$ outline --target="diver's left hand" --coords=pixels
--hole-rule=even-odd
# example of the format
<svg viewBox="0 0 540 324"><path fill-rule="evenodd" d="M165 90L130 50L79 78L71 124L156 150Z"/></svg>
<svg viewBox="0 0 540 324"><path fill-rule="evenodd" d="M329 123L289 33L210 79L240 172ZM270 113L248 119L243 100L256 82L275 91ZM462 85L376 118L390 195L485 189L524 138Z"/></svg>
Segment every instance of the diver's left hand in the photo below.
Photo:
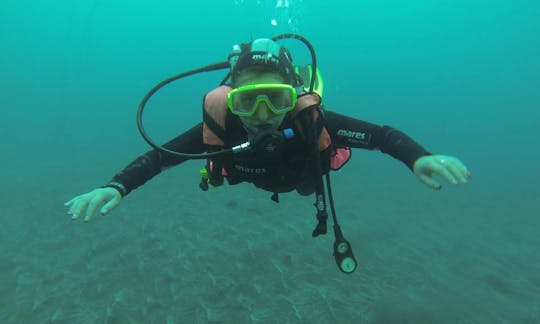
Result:
<svg viewBox="0 0 540 324"><path fill-rule="evenodd" d="M462 183L467 183L471 176L471 174L463 163L455 157L442 155L431 155L427 156L423 156L414 161L413 170L418 179L424 184L430 188L438 190L442 188L442 185L432 177L433 173L440 176L450 183L456 185Z"/></svg>

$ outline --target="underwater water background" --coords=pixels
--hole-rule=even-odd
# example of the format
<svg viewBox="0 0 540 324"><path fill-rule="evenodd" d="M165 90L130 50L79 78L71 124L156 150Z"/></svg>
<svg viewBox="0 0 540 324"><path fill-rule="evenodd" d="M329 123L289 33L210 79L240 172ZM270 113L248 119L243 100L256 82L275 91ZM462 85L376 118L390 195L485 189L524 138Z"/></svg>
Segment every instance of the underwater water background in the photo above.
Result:
<svg viewBox="0 0 540 324"><path fill-rule="evenodd" d="M539 155L540 61L540 1L426 1L288 1L288 8L276 6L280 1L114 1L94 0L24 1L4 0L0 9L0 138L1 142L0 323L126 323L131 322L172 323L540 323ZM159 81L180 72L225 60L233 44L290 31L306 36L315 46L325 82L324 100L327 108L370 122L391 125L405 132L433 152L454 155L462 159L474 175L469 184L434 192L421 185L405 166L378 152L354 150L352 162L333 176L334 195L345 236L353 245L360 267L350 277L339 272L331 255L332 235L312 240L310 234L315 224L313 199L286 193L278 206L271 202L268 193L257 191L247 184L203 193L198 189L200 161L190 161L159 176L128 196L109 216L87 223L70 221L62 202L101 185L134 158L149 149L138 133L135 121L136 108L146 92ZM165 141L201 121L201 96L222 81L224 70L182 80L160 91L150 102L146 117L148 131L159 141ZM307 64L309 57L301 45L289 41L296 63Z"/></svg>

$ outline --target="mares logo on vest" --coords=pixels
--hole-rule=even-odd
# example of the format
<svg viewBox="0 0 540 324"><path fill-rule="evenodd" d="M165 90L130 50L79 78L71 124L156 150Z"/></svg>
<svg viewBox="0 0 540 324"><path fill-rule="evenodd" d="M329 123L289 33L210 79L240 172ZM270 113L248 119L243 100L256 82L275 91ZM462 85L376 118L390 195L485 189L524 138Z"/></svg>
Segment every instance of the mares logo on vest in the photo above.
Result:
<svg viewBox="0 0 540 324"><path fill-rule="evenodd" d="M357 132L349 130L341 129L339 131L338 129L337 135L340 136L346 137L356 142L368 142L366 134L362 132Z"/></svg>
<svg viewBox="0 0 540 324"><path fill-rule="evenodd" d="M255 174L263 174L267 173L267 170L264 168L252 168L246 167L236 164L233 166L239 171L244 173Z"/></svg>

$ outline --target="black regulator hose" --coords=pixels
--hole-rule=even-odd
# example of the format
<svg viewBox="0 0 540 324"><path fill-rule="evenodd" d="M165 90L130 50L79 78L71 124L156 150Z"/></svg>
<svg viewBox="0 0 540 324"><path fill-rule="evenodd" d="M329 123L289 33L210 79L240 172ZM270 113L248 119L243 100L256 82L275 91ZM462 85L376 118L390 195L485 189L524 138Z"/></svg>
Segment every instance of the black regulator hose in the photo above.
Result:
<svg viewBox="0 0 540 324"><path fill-rule="evenodd" d="M162 81L156 85L144 96L139 105L137 113L137 123L140 134L147 143L154 148L160 151L190 159L205 159L226 154L231 153L235 150L233 148L220 150L215 152L199 154L195 154L178 152L166 149L153 141L146 132L143 123L143 113L146 105L150 98L159 90L166 85L177 80L191 75L203 72L207 72L224 69L230 67L229 62L221 62L176 75Z"/></svg>
<svg viewBox="0 0 540 324"><path fill-rule="evenodd" d="M276 36L271 39L276 40L278 40L291 38L299 40L305 44L308 49L309 49L312 60L312 69L310 85L309 90L310 93L313 92L314 87L315 83L315 74L317 70L317 61L316 54L314 48L307 38L304 37L300 35L291 33L286 33L288 34L283 34Z"/></svg>

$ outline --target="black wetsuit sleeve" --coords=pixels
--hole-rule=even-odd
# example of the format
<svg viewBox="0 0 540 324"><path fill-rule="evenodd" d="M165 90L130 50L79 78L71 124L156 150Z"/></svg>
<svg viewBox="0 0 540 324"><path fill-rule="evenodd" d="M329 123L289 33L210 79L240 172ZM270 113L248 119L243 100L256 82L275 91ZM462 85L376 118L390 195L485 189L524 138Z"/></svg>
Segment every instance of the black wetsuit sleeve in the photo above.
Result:
<svg viewBox="0 0 540 324"><path fill-rule="evenodd" d="M379 150L403 162L412 171L414 163L419 157L432 154L404 133L389 126L381 126L349 117L330 111L325 111L325 125L332 139L333 145L339 147L346 147L361 148L371 150Z"/></svg>
<svg viewBox="0 0 540 324"><path fill-rule="evenodd" d="M133 190L142 185L152 178L168 168L182 163L188 159L180 156L159 151L154 149L138 157L121 171L115 175L109 183L103 187L111 187L116 189L124 196L128 194ZM199 124L165 144L164 147L170 150L186 153L204 153L206 148L203 142L202 129L202 123Z"/></svg>

